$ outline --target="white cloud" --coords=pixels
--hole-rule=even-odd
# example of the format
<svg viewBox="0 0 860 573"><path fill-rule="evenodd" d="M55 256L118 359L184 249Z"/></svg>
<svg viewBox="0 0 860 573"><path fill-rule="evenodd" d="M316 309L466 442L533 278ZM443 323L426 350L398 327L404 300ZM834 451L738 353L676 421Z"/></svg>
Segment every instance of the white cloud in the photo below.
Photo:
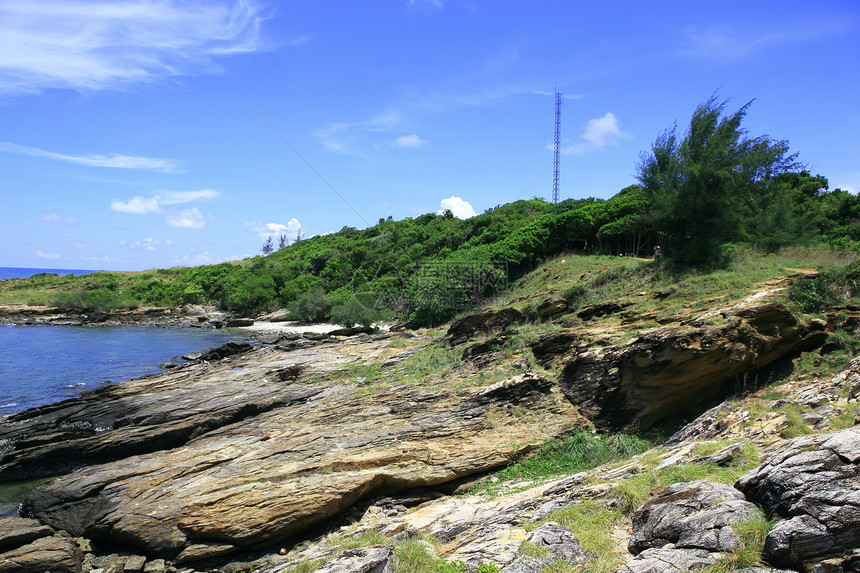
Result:
<svg viewBox="0 0 860 573"><path fill-rule="evenodd" d="M163 192L158 203L162 205L169 205L192 202L202 199L212 199L218 196L218 192L211 189L202 189L204 190L190 191L169 191Z"/></svg>
<svg viewBox="0 0 860 573"><path fill-rule="evenodd" d="M68 216L63 216L56 214L43 214L41 218L44 222L64 224L74 224L78 222L72 217Z"/></svg>
<svg viewBox="0 0 860 573"><path fill-rule="evenodd" d="M43 258L50 259L59 259L60 255L56 253L46 253L40 250L36 252L36 256Z"/></svg>
<svg viewBox="0 0 860 573"><path fill-rule="evenodd" d="M470 203L459 197L452 196L452 197L441 200L441 209L436 212L439 214L443 214L445 210L451 210L455 218L466 219L477 215Z"/></svg>
<svg viewBox="0 0 860 573"><path fill-rule="evenodd" d="M202 229L205 225L205 218L198 208L194 207L179 211L172 209L164 209L163 206L180 204L218 197L218 192L211 189L190 191L165 191L152 197L135 196L126 202L118 201L110 201L110 208L115 211L123 213L143 215L152 214L163 214L167 224L175 228Z"/></svg>
<svg viewBox="0 0 860 573"><path fill-rule="evenodd" d="M205 225L205 220L203 214L195 207L183 210L180 212L171 212L166 215L166 220L169 226L180 228L195 229L202 229Z"/></svg>
<svg viewBox="0 0 860 573"><path fill-rule="evenodd" d="M120 201L113 201L109 204L111 209L118 212L142 215L153 213L160 213L161 210L158 202L160 197L156 196L148 199L141 196L136 196L124 203Z"/></svg>
<svg viewBox="0 0 860 573"><path fill-rule="evenodd" d="M424 5L439 9L443 9L443 4L442 0L408 0L408 6L411 7L415 6L417 4Z"/></svg>
<svg viewBox="0 0 860 573"><path fill-rule="evenodd" d="M840 189L844 191L846 191L854 195L858 195L858 191L857 188L852 185L848 184L841 184L833 187L833 189Z"/></svg>
<svg viewBox="0 0 860 573"><path fill-rule="evenodd" d="M581 134L575 141L562 151L566 154L582 154L608 146L615 145L622 140L629 139L632 135L621 130L616 116L612 113L608 111L604 116L590 120ZM551 145L547 148L552 149Z"/></svg>
<svg viewBox="0 0 860 573"><path fill-rule="evenodd" d="M186 74L218 71L214 57L257 51L261 48L260 25L266 17L259 2L221 0L216 2L168 0L128 0L121 2L93 2L85 0L43 0L36 2L3 2L0 6L0 91L8 93L35 93L47 88L66 88L78 90L120 89L130 84Z"/></svg>
<svg viewBox="0 0 860 573"><path fill-rule="evenodd" d="M396 147L409 148L416 148L425 145L426 141L421 139L417 134L413 134L409 135L405 135L398 137L395 141L393 145Z"/></svg>
<svg viewBox="0 0 860 573"><path fill-rule="evenodd" d="M261 239L266 240L270 235L276 240L282 235L286 235L289 241L295 241L301 226L297 218L293 218L285 224L277 223L244 222L246 225L259 235Z"/></svg>
<svg viewBox="0 0 860 573"><path fill-rule="evenodd" d="M169 159L116 154L104 155L69 155L16 144L9 142L0 142L0 151L40 157L95 167L106 167L124 169L130 169L149 170L167 173L182 173L176 162Z"/></svg>

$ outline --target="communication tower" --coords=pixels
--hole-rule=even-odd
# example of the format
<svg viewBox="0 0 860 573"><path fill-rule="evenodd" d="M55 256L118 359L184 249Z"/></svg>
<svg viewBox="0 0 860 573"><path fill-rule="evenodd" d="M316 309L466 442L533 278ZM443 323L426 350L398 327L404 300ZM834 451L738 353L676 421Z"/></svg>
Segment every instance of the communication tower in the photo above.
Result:
<svg viewBox="0 0 860 573"><path fill-rule="evenodd" d="M553 185L553 192L552 201L554 204L559 202L559 174L560 152L561 109L564 99L564 94L556 91L555 96L555 121L554 144L554 162Z"/></svg>

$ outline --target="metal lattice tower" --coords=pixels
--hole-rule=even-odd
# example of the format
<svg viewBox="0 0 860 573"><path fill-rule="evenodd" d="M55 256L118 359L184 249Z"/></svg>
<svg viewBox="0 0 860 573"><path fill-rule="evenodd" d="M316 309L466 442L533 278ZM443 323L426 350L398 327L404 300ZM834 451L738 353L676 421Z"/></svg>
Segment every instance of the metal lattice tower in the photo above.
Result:
<svg viewBox="0 0 860 573"><path fill-rule="evenodd" d="M554 162L553 185L553 192L552 201L554 204L559 202L559 173L560 151L561 110L564 99L564 94L556 91L555 96L555 121L554 144Z"/></svg>

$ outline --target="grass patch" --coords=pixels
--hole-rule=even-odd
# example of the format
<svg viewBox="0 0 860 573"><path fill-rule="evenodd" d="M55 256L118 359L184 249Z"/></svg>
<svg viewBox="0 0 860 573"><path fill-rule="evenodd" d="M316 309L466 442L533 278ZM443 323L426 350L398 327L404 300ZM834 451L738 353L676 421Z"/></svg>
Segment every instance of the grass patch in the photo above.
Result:
<svg viewBox="0 0 860 573"><path fill-rule="evenodd" d="M716 563L701 569L701 573L726 573L752 567L766 567L762 555L766 536L774 525L774 520L768 520L761 510L757 510L751 518L731 526L739 539L739 546L736 550L725 553Z"/></svg>
<svg viewBox="0 0 860 573"><path fill-rule="evenodd" d="M544 521L555 521L567 528L572 532L590 558L588 571L595 573L603 573L616 570L621 566L621 558L616 554L614 542L611 536L612 529L623 520L623 513L617 509L609 508L595 500L589 500L551 512L546 517ZM557 568L560 572L566 570Z"/></svg>
<svg viewBox="0 0 860 573"><path fill-rule="evenodd" d="M787 439L794 438L804 435L812 434L814 431L802 418L802 410L797 406L791 404L780 409L785 413L787 425L779 432L780 436Z"/></svg>
<svg viewBox="0 0 860 573"><path fill-rule="evenodd" d="M726 467L710 462L673 465L662 469L640 473L625 479L615 489L614 494L619 499L621 508L624 513L632 515L634 511L649 499L650 493L654 488L681 482L688 482L702 479L731 485L742 475L760 464L761 456L757 449L752 444L745 444L739 457Z"/></svg>
<svg viewBox="0 0 860 573"><path fill-rule="evenodd" d="M591 469L603 464L645 452L652 444L642 438L626 434L599 435L581 429L563 438L553 440L539 447L533 455L497 472L491 476L503 481L541 480ZM492 490L493 485L489 477L469 490L469 494Z"/></svg>

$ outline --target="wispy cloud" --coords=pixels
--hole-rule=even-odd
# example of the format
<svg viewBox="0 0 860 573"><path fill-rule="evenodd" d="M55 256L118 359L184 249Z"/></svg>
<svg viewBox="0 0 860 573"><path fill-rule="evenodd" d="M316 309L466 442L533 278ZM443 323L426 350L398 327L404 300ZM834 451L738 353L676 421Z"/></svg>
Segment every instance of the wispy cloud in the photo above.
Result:
<svg viewBox="0 0 860 573"><path fill-rule="evenodd" d="M160 214L164 216L168 225L178 228L201 229L205 226L205 218L196 206L179 211L174 209L164 209L165 206L175 205L216 198L219 192L211 189L191 191L164 191L151 197L135 196L126 201L115 200L110 202L110 209L116 212L139 215Z"/></svg>
<svg viewBox="0 0 860 573"><path fill-rule="evenodd" d="M821 13L817 10L804 13L796 12L784 15L782 19L775 18L762 26L753 27L740 25L736 20L724 25L716 24L705 26L690 26L680 31L680 36L683 43L681 54L688 57L727 61L737 60L754 55L759 52L786 45L805 43L823 38L839 35L851 31L853 17L843 18Z"/></svg>
<svg viewBox="0 0 860 573"><path fill-rule="evenodd" d="M351 122L340 122L332 123L323 128L317 130L313 133L328 150L356 156L364 156L365 152L361 147L365 144L364 140L369 134L389 133L401 130L406 121L403 113L399 111L394 111L378 115L363 121Z"/></svg>
<svg viewBox="0 0 860 573"><path fill-rule="evenodd" d="M420 147L426 144L426 140L422 140L417 134L412 134L408 135L404 135L399 137L393 142L393 146L403 148L415 148Z"/></svg>
<svg viewBox="0 0 860 573"><path fill-rule="evenodd" d="M39 250L36 252L36 256L41 258L52 259L59 259L60 255L56 253L48 253L41 251L43 250Z"/></svg>
<svg viewBox="0 0 860 573"><path fill-rule="evenodd" d="M410 7L423 6L427 6L438 9L443 9L443 4L442 0L408 0L406 4Z"/></svg>
<svg viewBox="0 0 860 573"><path fill-rule="evenodd" d="M178 228L197 229L202 229L205 225L205 220L202 214L195 206L191 208L182 210L181 212L171 212L167 214L166 219L168 225Z"/></svg>
<svg viewBox="0 0 860 573"><path fill-rule="evenodd" d="M0 142L0 151L40 157L94 167L105 167L123 169L152 170L167 173L182 173L178 166L177 162L169 159L116 154L104 155L69 155L16 144L9 142Z"/></svg>
<svg viewBox="0 0 860 573"><path fill-rule="evenodd" d="M56 214L42 214L41 220L45 222L59 224L74 224L78 222L73 217L67 216L63 216Z"/></svg>
<svg viewBox="0 0 860 573"><path fill-rule="evenodd" d="M621 130L619 123L616 117L613 113L609 112L602 117L591 119L587 124L580 136L570 145L564 149L564 153L578 155L616 144L623 140L631 138L630 134ZM553 146L547 146L551 149Z"/></svg>
<svg viewBox="0 0 860 573"><path fill-rule="evenodd" d="M229 1L132 0L108 2L93 2L86 0L44 0L36 2L0 2L0 93L33 93L48 88L66 88L81 90L120 89L137 82L150 82L161 78L186 74L217 71L216 57L256 51L262 47L260 24L267 16L265 8L255 0Z"/></svg>

